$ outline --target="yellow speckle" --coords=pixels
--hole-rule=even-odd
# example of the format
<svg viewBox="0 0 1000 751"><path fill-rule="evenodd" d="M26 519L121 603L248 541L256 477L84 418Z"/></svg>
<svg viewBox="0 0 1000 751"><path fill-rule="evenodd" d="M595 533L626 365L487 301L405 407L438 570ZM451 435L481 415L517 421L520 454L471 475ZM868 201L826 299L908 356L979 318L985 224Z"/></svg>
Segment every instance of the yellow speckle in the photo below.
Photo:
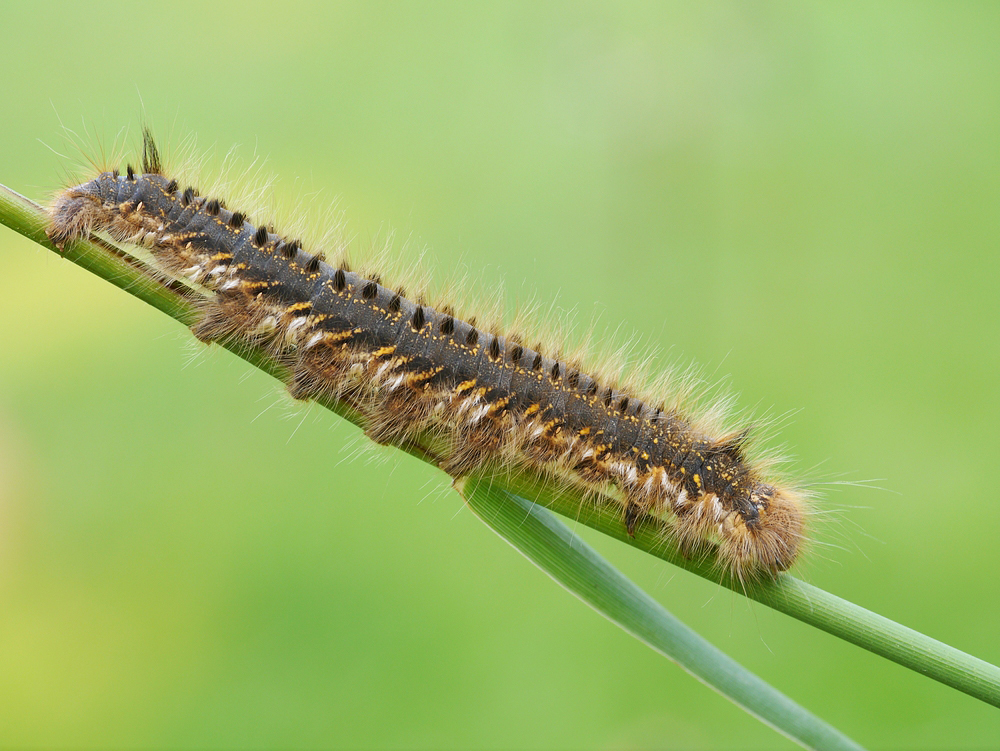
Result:
<svg viewBox="0 0 1000 751"><path fill-rule="evenodd" d="M471 389L476 386L476 380L467 380L457 385L454 389L455 393L462 393Z"/></svg>

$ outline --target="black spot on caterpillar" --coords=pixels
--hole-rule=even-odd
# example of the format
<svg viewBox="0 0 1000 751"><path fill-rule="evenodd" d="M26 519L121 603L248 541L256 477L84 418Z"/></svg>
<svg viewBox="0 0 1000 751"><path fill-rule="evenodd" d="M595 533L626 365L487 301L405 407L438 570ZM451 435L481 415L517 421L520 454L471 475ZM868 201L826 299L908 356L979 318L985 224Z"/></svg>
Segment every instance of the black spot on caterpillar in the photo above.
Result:
<svg viewBox="0 0 1000 751"><path fill-rule="evenodd" d="M682 550L717 542L720 560L739 579L787 569L794 562L802 543L805 509L798 493L767 478L762 465L749 461L744 451L748 430L712 436L679 409L653 408L639 395L569 362L523 346L516 336L482 331L470 320L383 286L380 280L325 263L323 254L306 252L298 240L285 240L263 224L254 227L243 212L228 210L220 199L205 200L193 186L180 191L176 181L165 176L156 145L147 131L141 172L104 172L92 180L60 192L52 205L49 235L58 246L90 231L106 231L119 241L147 246L163 268L215 292L192 331L206 343L231 335L265 346L290 366L289 392L298 399L357 394L368 425L367 434L378 443L400 443L430 428L447 439L440 467L455 477L508 461L567 476L594 490L616 487L624 523L630 533L647 514L668 518Z"/></svg>

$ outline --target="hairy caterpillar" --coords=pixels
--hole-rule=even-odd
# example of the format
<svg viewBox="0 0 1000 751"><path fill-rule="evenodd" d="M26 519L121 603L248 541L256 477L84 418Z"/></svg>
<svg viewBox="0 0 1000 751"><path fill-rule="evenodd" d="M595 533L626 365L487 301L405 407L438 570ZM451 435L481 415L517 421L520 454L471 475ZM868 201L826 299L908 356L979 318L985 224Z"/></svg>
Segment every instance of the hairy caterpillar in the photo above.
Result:
<svg viewBox="0 0 1000 751"><path fill-rule="evenodd" d="M119 241L147 246L163 268L215 292L193 332L206 343L231 335L265 346L290 366L289 390L295 398L349 398L365 414L368 436L380 443L399 443L423 431L436 431L447 446L439 466L455 478L504 461L564 474L593 490L615 486L629 533L644 515L667 516L683 550L693 550L709 542L717 542L720 560L739 579L790 568L802 544L805 511L799 494L766 478L762 467L747 460L744 450L748 430L712 436L679 409L652 406L627 389L522 344L516 336L488 332L444 309L438 309L339 264L327 265L323 253L312 253L264 225L252 225L246 215L165 175L155 143L146 131L141 171L104 172L92 180L60 192L52 206L49 236L59 246L92 231L106 231Z"/></svg>

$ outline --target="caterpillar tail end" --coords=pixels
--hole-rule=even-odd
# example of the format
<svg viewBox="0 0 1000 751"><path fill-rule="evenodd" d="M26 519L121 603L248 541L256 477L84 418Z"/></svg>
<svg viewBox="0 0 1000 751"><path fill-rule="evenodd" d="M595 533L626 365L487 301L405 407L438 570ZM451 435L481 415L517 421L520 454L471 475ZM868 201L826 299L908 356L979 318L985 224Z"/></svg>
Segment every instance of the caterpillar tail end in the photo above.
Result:
<svg viewBox="0 0 1000 751"><path fill-rule="evenodd" d="M737 581L745 582L760 578L762 574L768 573L773 577L790 568L795 562L802 547L805 537L806 506L802 496L793 490L763 484L755 495L755 501L759 510L757 518L750 522L735 525L723 535L720 551L721 559Z"/></svg>

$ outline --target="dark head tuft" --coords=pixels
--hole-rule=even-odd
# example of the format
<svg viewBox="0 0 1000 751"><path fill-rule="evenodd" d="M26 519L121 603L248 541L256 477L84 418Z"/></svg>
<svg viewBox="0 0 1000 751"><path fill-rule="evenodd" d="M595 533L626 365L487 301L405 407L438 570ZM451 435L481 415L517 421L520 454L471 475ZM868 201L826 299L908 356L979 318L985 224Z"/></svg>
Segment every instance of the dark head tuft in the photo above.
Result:
<svg viewBox="0 0 1000 751"><path fill-rule="evenodd" d="M143 133L143 150L142 169L144 173L151 174L162 174L162 166L160 156L151 132L148 128L144 128Z"/></svg>

